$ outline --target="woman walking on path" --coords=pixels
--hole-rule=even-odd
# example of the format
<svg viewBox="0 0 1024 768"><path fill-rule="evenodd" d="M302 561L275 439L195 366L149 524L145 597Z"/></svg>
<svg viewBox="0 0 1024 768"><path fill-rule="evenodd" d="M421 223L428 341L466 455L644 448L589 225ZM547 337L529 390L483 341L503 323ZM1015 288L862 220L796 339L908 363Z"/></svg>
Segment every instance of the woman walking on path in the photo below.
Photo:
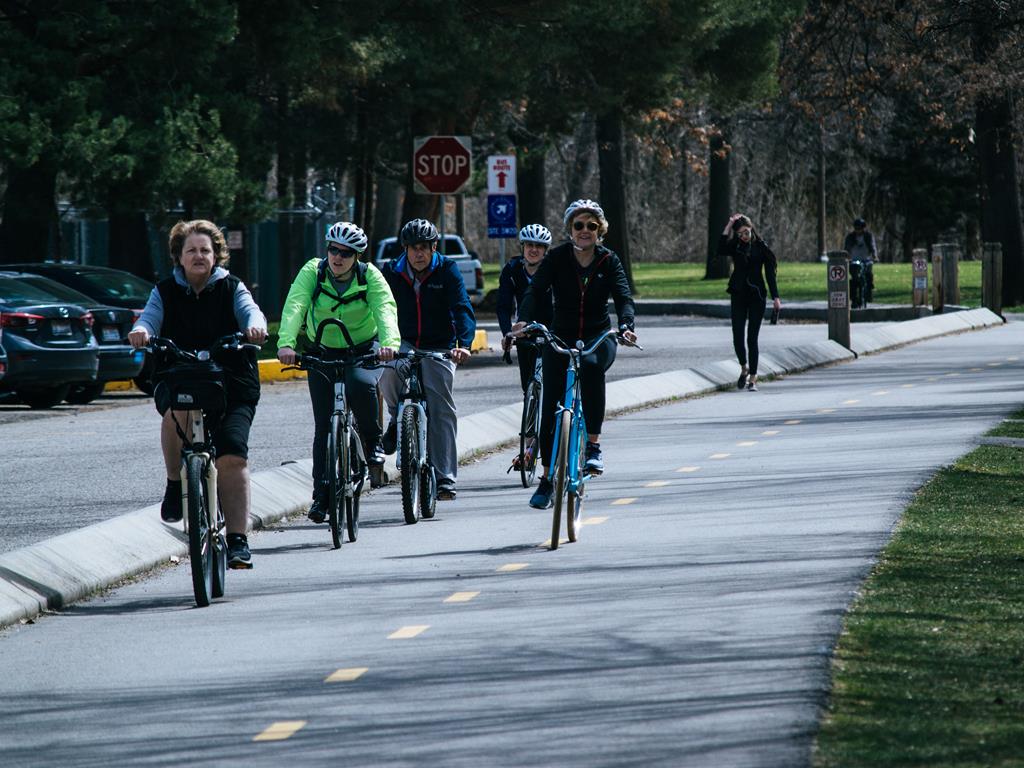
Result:
<svg viewBox="0 0 1024 768"><path fill-rule="evenodd" d="M745 385L748 391L757 391L758 338L766 307L766 297L769 292L773 300L773 309L776 313L782 307L776 282L777 262L775 255L755 232L750 219L744 215L735 212L730 218L720 238L718 252L719 256L732 256L733 266L727 290L731 298L731 318L734 348L741 370L736 388L742 389Z"/></svg>

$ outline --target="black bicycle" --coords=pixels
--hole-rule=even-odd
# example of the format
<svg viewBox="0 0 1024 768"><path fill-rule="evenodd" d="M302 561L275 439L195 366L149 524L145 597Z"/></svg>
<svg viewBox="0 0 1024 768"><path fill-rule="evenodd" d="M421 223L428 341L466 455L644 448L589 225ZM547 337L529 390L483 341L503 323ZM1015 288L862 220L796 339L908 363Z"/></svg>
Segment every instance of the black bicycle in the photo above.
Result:
<svg viewBox="0 0 1024 768"><path fill-rule="evenodd" d="M533 373L524 394L520 433L519 452L508 471L518 470L524 488L530 488L535 481L540 449L539 442L543 386L542 371L542 356L537 353ZM512 364L510 350L505 350L504 359L507 364Z"/></svg>
<svg viewBox="0 0 1024 768"><path fill-rule="evenodd" d="M212 441L212 427L226 409L225 376L223 368L211 359L211 350L260 350L259 345L244 342L244 334L236 333L220 338L209 350L183 351L170 339L155 336L150 340L149 349L170 358L171 364L160 374L157 395L168 398L176 431L182 442L182 486L186 495L184 525L187 538L194 596L198 606L206 607L213 598L222 597L225 589L227 558L227 546L224 534L225 523L217 492L216 448ZM187 424L180 423L177 414L186 412ZM166 386L166 395L158 391Z"/></svg>
<svg viewBox="0 0 1024 768"><path fill-rule="evenodd" d="M395 360L406 360L408 364L404 372L405 382L397 413L397 439L398 453L396 459L401 478L403 516L407 524L414 524L421 518L433 519L436 509L436 476L428 454L427 445L428 414L426 397L422 382L422 361L426 359L445 360L450 358L449 353L414 351L396 353Z"/></svg>
<svg viewBox="0 0 1024 768"><path fill-rule="evenodd" d="M325 478L327 510L332 542L335 549L341 548L343 542L342 517L350 542L355 542L358 536L360 499L368 473L368 466L362 442L357 430L354 417L347 404L345 390L345 370L352 367L379 368L376 352L333 360L327 360L309 353L298 356L296 365L282 370L300 369L322 376L334 385L334 409L331 415L326 448ZM327 318L318 325L313 344L314 350L319 349L323 332L331 324L340 329L348 344L352 347L352 341L344 322L335 318Z"/></svg>

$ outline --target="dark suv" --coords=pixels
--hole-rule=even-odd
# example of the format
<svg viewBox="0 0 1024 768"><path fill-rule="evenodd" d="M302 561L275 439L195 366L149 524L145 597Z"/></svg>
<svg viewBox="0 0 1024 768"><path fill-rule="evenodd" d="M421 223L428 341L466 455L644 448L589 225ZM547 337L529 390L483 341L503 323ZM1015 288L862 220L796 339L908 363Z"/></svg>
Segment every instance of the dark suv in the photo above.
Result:
<svg viewBox="0 0 1024 768"><path fill-rule="evenodd" d="M50 408L66 398L73 383L95 381L98 365L98 345L92 332L94 317L85 307L55 299L52 295L22 280L0 273L0 341L7 354L7 373L0 381L0 392L14 392L20 400L33 408Z"/></svg>

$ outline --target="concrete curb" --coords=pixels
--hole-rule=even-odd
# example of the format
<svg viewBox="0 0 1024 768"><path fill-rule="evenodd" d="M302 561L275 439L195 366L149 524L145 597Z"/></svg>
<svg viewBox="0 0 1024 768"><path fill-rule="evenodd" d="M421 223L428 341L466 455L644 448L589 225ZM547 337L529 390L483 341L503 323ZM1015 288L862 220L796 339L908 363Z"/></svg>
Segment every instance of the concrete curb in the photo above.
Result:
<svg viewBox="0 0 1024 768"><path fill-rule="evenodd" d="M47 610L58 609L124 579L185 556L187 547L181 525L169 526L159 520L158 505L154 505L11 552L0 556L0 627L31 618ZM985 308L909 321L897 325L856 334L853 352L830 340L761 354L766 378L850 360L856 355L880 352L916 341L1004 324L1001 318ZM740 366L731 359L694 368L611 382L607 389L607 412L613 414L650 406L662 402L734 388ZM252 527L263 527L306 508L311 496L311 458L252 474ZM460 462L518 439L521 405L514 403L460 419L458 441ZM393 475L396 467L391 456L385 469Z"/></svg>

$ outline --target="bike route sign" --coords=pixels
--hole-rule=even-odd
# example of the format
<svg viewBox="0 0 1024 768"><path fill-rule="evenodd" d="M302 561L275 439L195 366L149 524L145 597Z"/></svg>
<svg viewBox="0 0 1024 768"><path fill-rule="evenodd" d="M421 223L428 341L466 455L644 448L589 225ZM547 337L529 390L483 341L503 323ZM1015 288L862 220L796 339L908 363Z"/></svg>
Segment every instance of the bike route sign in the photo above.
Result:
<svg viewBox="0 0 1024 768"><path fill-rule="evenodd" d="M510 238L517 236L516 221L516 195L493 195L488 195L488 223L487 234L488 238Z"/></svg>

